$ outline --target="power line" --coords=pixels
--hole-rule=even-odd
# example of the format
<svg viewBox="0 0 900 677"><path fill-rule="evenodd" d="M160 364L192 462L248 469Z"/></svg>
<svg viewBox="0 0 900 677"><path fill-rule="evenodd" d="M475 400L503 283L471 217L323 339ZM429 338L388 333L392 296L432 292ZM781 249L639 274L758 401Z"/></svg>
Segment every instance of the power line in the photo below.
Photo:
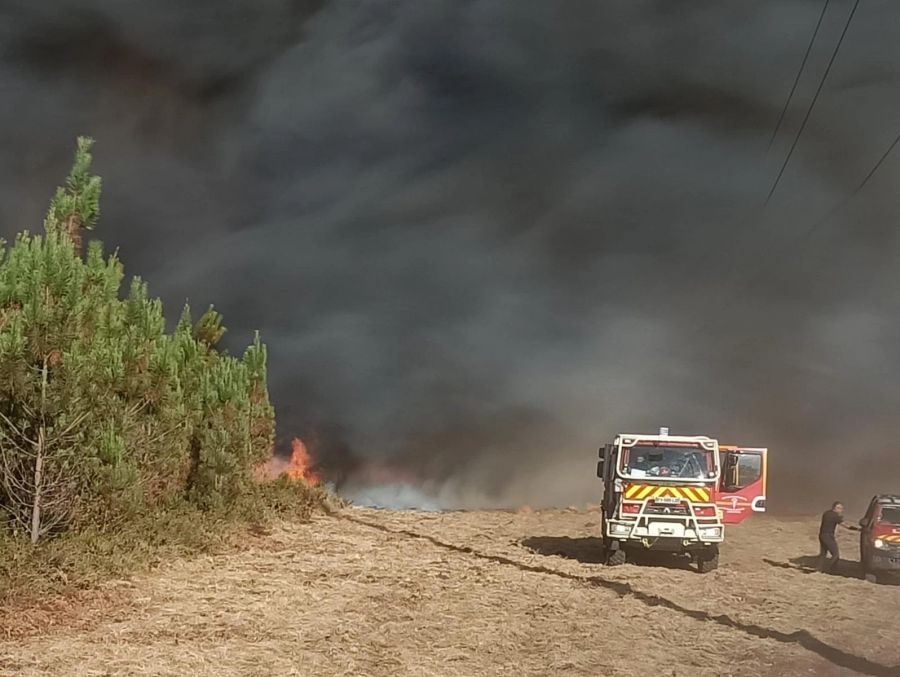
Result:
<svg viewBox="0 0 900 677"><path fill-rule="evenodd" d="M812 49L821 28L831 0L824 0L819 16L790 91L768 145L767 152L770 150L779 132L803 73ZM774 185L765 201L761 206L758 213L749 213L739 222L737 229L739 234L743 227L765 212L775 188ZM817 92L816 97L821 90L845 34L850 20L856 9L856 4L853 9L830 62ZM652 288L648 296L653 297L663 283L658 281ZM790 157L790 153L783 165L775 182L776 187ZM701 254L700 259L701 264L714 250L710 248ZM815 103L815 97L803 121L804 126ZM803 128L802 126L794 143L795 147Z"/></svg>
<svg viewBox="0 0 900 677"><path fill-rule="evenodd" d="M847 202L854 197L861 190L877 171L900 142L900 132L898 134L888 148L879 159L877 163L873 167L847 199Z"/></svg>
<svg viewBox="0 0 900 677"><path fill-rule="evenodd" d="M799 141L842 45L860 2L855 0L822 78L805 114L804 118L765 202L761 207L764 212L777 187ZM797 237L790 241L790 246L795 246L810 236L843 209L864 187L888 158L900 142L899 133L871 169L853 190L824 214L813 222ZM769 144L770 148L777 135L799 82L811 51L827 12L831 0L824 0L822 8L799 69L775 130ZM756 275L752 280L748 280L734 291L739 294L752 288L760 276ZM752 221L755 215L748 213L742 221L746 223ZM652 298L660 285L656 283L648 296ZM769 259L764 269L768 271L772 269L773 260ZM696 319L701 319L706 314L701 310Z"/></svg>
<svg viewBox="0 0 900 677"><path fill-rule="evenodd" d="M814 233L820 227L829 221L843 209L865 186L891 154L900 142L900 133L898 133L891 143L872 168L859 183L853 191L835 205L824 215L818 219L803 232L791 242L792 246L796 246ZM745 340L732 347L732 352L736 352L753 343L757 338L750 336ZM737 290L738 294L753 288L752 281ZM762 271L767 272L772 269L774 265L769 265ZM770 259L770 264L774 261Z"/></svg>
<svg viewBox="0 0 900 677"><path fill-rule="evenodd" d="M809 56L824 19L830 0L825 0L817 22L790 91L768 145L767 150L770 150L778 134L804 70Z"/></svg>
<svg viewBox="0 0 900 677"><path fill-rule="evenodd" d="M794 245L798 244L814 233L818 229L846 207L849 202L853 200L880 168L891 154L900 142L900 132L894 138L892 142L869 171L853 190L821 217L815 221L805 230L798 237L793 240Z"/></svg>
<svg viewBox="0 0 900 677"><path fill-rule="evenodd" d="M787 166L801 137L815 105L822 90L840 49L852 21L854 15L861 0L855 0L854 4L832 54L823 76L806 112L800 127L768 195L766 199L766 205L770 201L777 188Z"/></svg>
<svg viewBox="0 0 900 677"><path fill-rule="evenodd" d="M860 193L870 180L877 172L900 143L900 133L898 133L891 143L878 159L873 166L852 191L834 205L823 215L814 221L801 233L789 242L790 247L794 248L809 237L817 230L839 213ZM783 251L781 256L766 258L767 264L761 268L754 271L753 277L733 291L733 295L739 295L752 289L756 281L764 278L766 274L775 268L787 256ZM713 324L718 324L718 318L723 311L735 304L736 299L732 298L727 304L711 315ZM694 328L697 333L704 331L711 326L707 324ZM698 313L697 319L709 313ZM740 348L748 342L744 342L736 346ZM693 331L689 337L694 335Z"/></svg>

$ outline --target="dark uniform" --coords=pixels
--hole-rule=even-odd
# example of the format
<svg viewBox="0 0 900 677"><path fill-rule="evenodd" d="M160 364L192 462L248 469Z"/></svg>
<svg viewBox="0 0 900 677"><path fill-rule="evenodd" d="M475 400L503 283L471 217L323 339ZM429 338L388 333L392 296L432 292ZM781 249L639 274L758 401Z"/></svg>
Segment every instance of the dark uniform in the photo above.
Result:
<svg viewBox="0 0 900 677"><path fill-rule="evenodd" d="M825 572L835 572L840 557L839 548L835 536L836 527L843 522L844 517L833 510L827 510L822 516L819 534L820 552L819 570ZM830 552L831 559L829 562L827 556Z"/></svg>

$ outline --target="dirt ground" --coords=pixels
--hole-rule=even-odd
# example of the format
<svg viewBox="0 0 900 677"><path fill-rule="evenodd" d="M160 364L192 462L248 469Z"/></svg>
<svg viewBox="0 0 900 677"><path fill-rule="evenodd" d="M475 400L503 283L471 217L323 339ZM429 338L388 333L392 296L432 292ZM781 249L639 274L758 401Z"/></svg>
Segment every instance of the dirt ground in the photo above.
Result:
<svg viewBox="0 0 900 677"><path fill-rule="evenodd" d="M852 561L835 577L804 570L815 550L816 520L785 521L763 516L729 530L719 571L702 576L669 557L611 569L598 563L598 512L582 511L416 513L351 508L305 525L283 525L269 534L252 537L239 552L166 564L150 575L113 583L95 599L24 636L0 642L0 675L351 675L355 676L608 675L900 675L900 586L877 586L858 579ZM856 560L854 533L841 537L845 555Z"/></svg>

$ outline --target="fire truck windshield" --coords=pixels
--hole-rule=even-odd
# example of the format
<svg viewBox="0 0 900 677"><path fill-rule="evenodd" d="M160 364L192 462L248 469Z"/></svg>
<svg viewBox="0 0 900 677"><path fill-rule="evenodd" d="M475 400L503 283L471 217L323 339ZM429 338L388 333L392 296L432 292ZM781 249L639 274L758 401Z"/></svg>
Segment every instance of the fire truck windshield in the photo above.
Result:
<svg viewBox="0 0 900 677"><path fill-rule="evenodd" d="M675 446L638 445L623 449L621 471L623 475L633 478L657 478L702 480L717 476L713 453L699 447L683 446Z"/></svg>
<svg viewBox="0 0 900 677"><path fill-rule="evenodd" d="M880 522L895 525L900 525L900 507L884 506L881 511Z"/></svg>

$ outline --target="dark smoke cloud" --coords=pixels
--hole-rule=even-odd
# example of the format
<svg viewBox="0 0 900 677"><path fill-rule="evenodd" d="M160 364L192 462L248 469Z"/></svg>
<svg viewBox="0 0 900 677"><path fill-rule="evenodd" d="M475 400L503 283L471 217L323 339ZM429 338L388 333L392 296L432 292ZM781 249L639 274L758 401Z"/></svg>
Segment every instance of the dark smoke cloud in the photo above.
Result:
<svg viewBox="0 0 900 677"><path fill-rule="evenodd" d="M861 6L809 125L768 211L759 209L850 8L834 2L782 135L768 157L766 146L821 6L812 0L744 3L655 1L523 3L512 0L137 2L119 0L0 2L0 128L5 136L0 165L0 217L5 235L39 223L50 189L64 172L76 133L97 137L97 164L107 182L100 234L171 305L216 303L229 321L235 348L258 326L271 348L271 378L283 435L311 435L333 476L351 485L370 475L372 462L397 465L454 506L590 501L600 490L592 476L595 448L618 432L671 428L773 447L772 506L803 509L837 497L859 505L867 492L900 486L898 439L900 311L894 200L900 160L889 161L849 207L806 238L802 234L860 181L900 128L899 52L893 34L900 8L887 0Z"/></svg>

